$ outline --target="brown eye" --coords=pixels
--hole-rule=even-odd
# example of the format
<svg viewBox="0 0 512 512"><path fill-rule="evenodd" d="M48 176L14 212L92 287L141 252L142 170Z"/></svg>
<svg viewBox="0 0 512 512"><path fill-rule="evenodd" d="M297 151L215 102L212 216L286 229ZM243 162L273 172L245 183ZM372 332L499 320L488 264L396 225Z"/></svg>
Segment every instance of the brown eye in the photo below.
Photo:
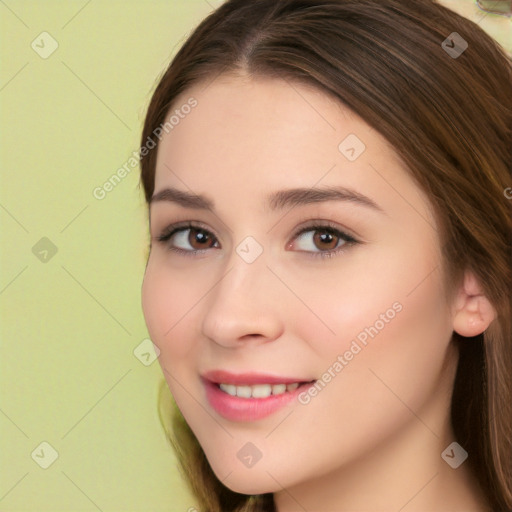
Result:
<svg viewBox="0 0 512 512"><path fill-rule="evenodd" d="M214 235L207 230L198 226L190 225L172 226L165 231L158 238L159 242L163 243L171 250L179 252L184 254L187 253L193 254L197 252L218 246L218 242Z"/></svg>
<svg viewBox="0 0 512 512"><path fill-rule="evenodd" d="M329 231L325 230L317 230L314 232L313 241L315 247L321 250L330 250L335 249L339 241L339 237Z"/></svg>
<svg viewBox="0 0 512 512"><path fill-rule="evenodd" d="M190 228L183 231L189 231L188 239L187 241L194 250L199 250L213 247L216 244L211 245L214 239L206 230L194 228Z"/></svg>
<svg viewBox="0 0 512 512"><path fill-rule="evenodd" d="M301 252L310 253L311 256L320 256L331 257L338 253L343 249L347 247L359 243L356 239L333 226L327 224L325 225L315 225L304 228L295 235L293 241L286 248Z"/></svg>

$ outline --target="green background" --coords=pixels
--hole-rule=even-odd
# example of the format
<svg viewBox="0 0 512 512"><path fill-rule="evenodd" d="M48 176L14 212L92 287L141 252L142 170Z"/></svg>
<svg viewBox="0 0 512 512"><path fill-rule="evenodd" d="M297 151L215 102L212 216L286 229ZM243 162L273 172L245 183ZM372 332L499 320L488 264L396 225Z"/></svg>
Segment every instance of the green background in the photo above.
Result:
<svg viewBox="0 0 512 512"><path fill-rule="evenodd" d="M189 31L221 0L111 1L0 1L1 66L0 71L1 137L0 229L2 246L0 284L0 511L188 511L195 504L181 480L172 451L161 428L157 412L157 393L163 374L148 350L148 336L140 305L140 291L148 244L146 212L136 167L101 200L94 197L93 190L101 186L137 151L144 113L157 79ZM511 49L510 19L481 13L471 0L444 1L473 19ZM49 443L59 456L46 470L40 466L51 461L51 448L40 443ZM54 41L59 47L47 56Z"/></svg>

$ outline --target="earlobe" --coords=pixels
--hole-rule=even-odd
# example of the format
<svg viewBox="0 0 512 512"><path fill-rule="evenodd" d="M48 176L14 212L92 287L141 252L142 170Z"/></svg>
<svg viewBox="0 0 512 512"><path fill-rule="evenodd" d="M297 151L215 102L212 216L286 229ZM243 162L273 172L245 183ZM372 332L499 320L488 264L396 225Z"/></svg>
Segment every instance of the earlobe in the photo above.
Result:
<svg viewBox="0 0 512 512"><path fill-rule="evenodd" d="M464 278L455 300L455 311L453 321L453 330L463 337L471 337L479 335L485 331L497 315L494 308L484 293L473 273L466 271Z"/></svg>

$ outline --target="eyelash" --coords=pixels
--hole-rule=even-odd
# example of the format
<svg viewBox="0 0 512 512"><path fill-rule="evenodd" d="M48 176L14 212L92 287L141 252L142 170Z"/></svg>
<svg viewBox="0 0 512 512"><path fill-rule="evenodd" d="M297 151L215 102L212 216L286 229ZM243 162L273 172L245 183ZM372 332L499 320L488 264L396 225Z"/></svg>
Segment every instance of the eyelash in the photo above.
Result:
<svg viewBox="0 0 512 512"><path fill-rule="evenodd" d="M300 228L293 236L293 241L304 233L311 231L323 231L334 235L345 242L339 248L328 251L298 251L303 252L312 257L331 258L344 251L347 247L361 243L352 236L342 231L333 224L329 222L321 223L317 223ZM176 233L190 229L194 229L203 231L214 239L218 243L217 238L207 229L199 223L186 222L172 225L167 227L156 239L160 243L166 244ZM173 247L169 245L168 249L181 255L189 257L194 257L199 254L205 253L209 249L195 250L190 251L179 248Z"/></svg>

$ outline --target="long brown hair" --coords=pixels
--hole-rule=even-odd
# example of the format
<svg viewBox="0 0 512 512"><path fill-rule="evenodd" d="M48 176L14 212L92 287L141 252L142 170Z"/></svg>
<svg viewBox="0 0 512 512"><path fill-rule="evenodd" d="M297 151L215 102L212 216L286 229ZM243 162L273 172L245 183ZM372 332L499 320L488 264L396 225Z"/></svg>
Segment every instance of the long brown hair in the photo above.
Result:
<svg viewBox="0 0 512 512"><path fill-rule="evenodd" d="M452 422L457 440L471 454L468 460L494 512L510 510L512 501L512 200L507 199L512 186L512 67L503 49L477 25L431 0L229 0L206 18L188 38L160 80L149 104L142 135L142 145L155 135L178 96L194 84L211 80L222 73L242 71L254 76L276 77L311 85L340 100L388 140L407 165L418 185L426 192L437 216L449 283L457 284L466 268L474 272L498 315L484 333L470 340L454 335L460 354L452 401ZM272 494L252 497L232 492L216 478L199 444L176 406L160 401L162 420L173 431L168 433L190 487L204 512L274 511ZM141 159L141 178L147 202L154 193L156 149ZM468 43L464 52L461 44L454 31Z"/></svg>

